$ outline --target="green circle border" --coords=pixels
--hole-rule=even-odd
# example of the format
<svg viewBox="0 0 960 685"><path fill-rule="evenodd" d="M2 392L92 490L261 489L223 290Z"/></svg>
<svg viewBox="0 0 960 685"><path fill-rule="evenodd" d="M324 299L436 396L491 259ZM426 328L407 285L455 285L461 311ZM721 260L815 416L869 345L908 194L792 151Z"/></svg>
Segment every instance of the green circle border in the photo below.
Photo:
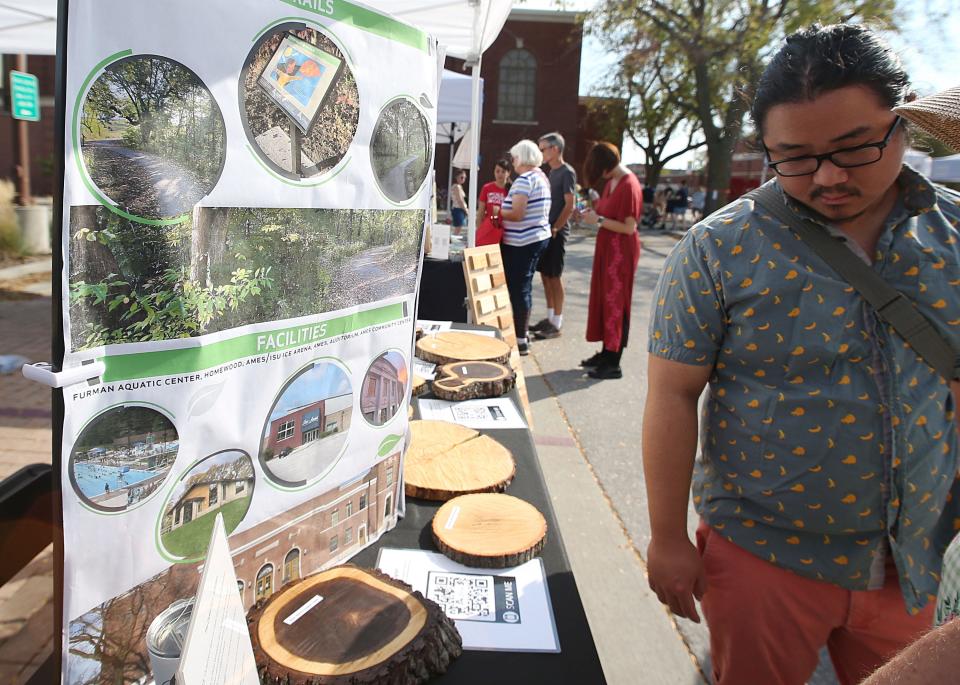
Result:
<svg viewBox="0 0 960 685"><path fill-rule="evenodd" d="M352 159L350 151L356 138L356 131L342 159L333 167L322 174L320 180L310 181L303 179L296 181L290 178L283 176L270 168L253 147L248 135L246 143L247 150L264 170L275 179L293 187L310 188L321 186L331 181L343 171ZM347 50L343 41L332 29L312 19L298 16L287 16L272 21L259 31L252 40L254 44L273 28L287 23L301 23L315 30L321 31L325 35L332 40L344 56L347 65L356 80L356 73L355 64L352 54ZM358 85L357 91L358 99L358 108L362 114L362 105L360 101L360 90ZM241 118L244 124L244 134L249 133L242 113ZM242 90L242 85L238 83L238 90ZM242 103L238 102L238 111Z"/></svg>
<svg viewBox="0 0 960 685"><path fill-rule="evenodd" d="M298 486L288 486L275 482L262 462L260 456L264 432L261 428L257 445L258 449L256 459L260 464L266 483L271 487L282 492L301 492L314 486L333 470L336 465L341 461L349 446L350 442L349 429L347 438L341 451L328 467L315 477ZM331 360L337 363L350 381L352 371L347 363L338 357L326 355L314 358L309 362L301 366L284 380L280 390L275 396L264 422L264 429L269 423L269 417L272 409L293 380L309 368L324 360ZM351 382L351 394L356 398L356 393Z"/></svg>
<svg viewBox="0 0 960 685"><path fill-rule="evenodd" d="M159 411L168 418L177 432L178 444L180 439L180 432L177 428L173 413L165 407L145 401L134 400L126 402L120 402L107 406L89 418L81 427L72 443L70 450L71 455L76 442L88 426L98 418L112 409L131 405L148 407ZM90 506L78 495L77 500L82 507L92 513L103 516L121 516L137 509L153 499L156 492L133 507L117 511L104 511ZM174 468L176 457L163 481L166 482ZM67 460L67 472L71 474L72 455ZM162 485L156 489L158 493L162 490ZM180 446L178 445L178 457L180 452ZM71 490L73 485L71 480Z"/></svg>
<svg viewBox="0 0 960 685"><path fill-rule="evenodd" d="M188 212L176 217L168 219L150 219L131 214L121 209L102 194L89 177L82 159L81 147L78 143L79 134L79 113L82 108L81 104L87 93L93 78L111 64L125 58L134 56L133 49L125 49L105 58L94 67L84 80L78 92L74 105L73 117L71 124L71 135L75 162L84 185L97 202L115 214L134 222L152 226L167 226L180 224L192 218L192 212ZM211 98L219 109L219 105L212 93L204 84ZM174 61L172 58L165 58Z"/></svg>
<svg viewBox="0 0 960 685"><path fill-rule="evenodd" d="M376 122L379 122L384 111L393 103L404 100L411 102L429 124L429 118L415 97L405 93L400 93L388 99L378 112L371 135L369 146L372 152L372 141L377 129ZM371 170L377 191L386 202L396 207L406 208L415 203L422 194L431 174L427 174L415 193L406 202L396 202L385 195L371 163ZM428 170L432 168L434 161L436 142L434 136L430 136L432 144L429 148Z"/></svg>
<svg viewBox="0 0 960 685"><path fill-rule="evenodd" d="M165 508L177 484L196 466L206 460L224 452L239 452L247 457L253 467L254 459L250 454L239 448L225 448L209 454L194 461L185 469L170 487L165 498L156 523L154 540L157 551L166 561L179 564L195 563L206 559L206 553L201 557L188 559L172 556L162 545L160 531ZM249 496L250 500L247 510L244 514L244 520L249 513L257 483L256 478L256 470L254 467L254 483ZM232 531L225 530L225 534L228 538Z"/></svg>

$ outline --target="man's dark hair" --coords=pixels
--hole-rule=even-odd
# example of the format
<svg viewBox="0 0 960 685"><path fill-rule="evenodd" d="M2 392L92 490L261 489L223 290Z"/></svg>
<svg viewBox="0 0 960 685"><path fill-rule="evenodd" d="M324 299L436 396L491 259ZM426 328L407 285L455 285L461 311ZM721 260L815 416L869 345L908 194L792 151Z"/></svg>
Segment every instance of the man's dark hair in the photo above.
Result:
<svg viewBox="0 0 960 685"><path fill-rule="evenodd" d="M542 135L538 140L538 142L546 142L547 144L557 148L561 154L564 152L565 146L565 141L562 135L556 131Z"/></svg>
<svg viewBox="0 0 960 685"><path fill-rule="evenodd" d="M862 25L840 24L825 26L814 24L787 37L785 43L767 65L756 86L751 114L756 129L762 133L764 119L771 108L780 104L809 102L828 92L850 86L860 85L871 89L887 107L892 108L904 102L910 90L909 78L896 54L874 31Z"/></svg>

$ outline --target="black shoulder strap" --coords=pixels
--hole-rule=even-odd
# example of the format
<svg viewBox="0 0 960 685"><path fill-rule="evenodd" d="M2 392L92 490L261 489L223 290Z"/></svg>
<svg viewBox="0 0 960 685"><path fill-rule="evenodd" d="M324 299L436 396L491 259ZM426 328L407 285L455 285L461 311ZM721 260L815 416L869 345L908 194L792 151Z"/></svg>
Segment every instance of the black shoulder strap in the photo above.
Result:
<svg viewBox="0 0 960 685"><path fill-rule="evenodd" d="M838 239L834 237L812 222L802 218L789 209L772 183L768 183L745 195L799 235L822 259L857 290L860 294L877 312L879 316L893 327L928 364L949 381L960 377L960 358L952 346L914 305L912 301L886 282L866 263Z"/></svg>

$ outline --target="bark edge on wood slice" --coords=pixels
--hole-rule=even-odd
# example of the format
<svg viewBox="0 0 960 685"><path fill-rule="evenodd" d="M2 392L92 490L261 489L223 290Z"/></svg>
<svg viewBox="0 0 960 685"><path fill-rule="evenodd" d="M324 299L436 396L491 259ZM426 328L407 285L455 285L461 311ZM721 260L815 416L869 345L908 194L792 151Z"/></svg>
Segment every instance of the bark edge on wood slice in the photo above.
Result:
<svg viewBox="0 0 960 685"><path fill-rule="evenodd" d="M416 374L414 374L411 389L411 393L413 397L418 397L426 393L430 386L427 380Z"/></svg>
<svg viewBox="0 0 960 685"><path fill-rule="evenodd" d="M259 601L248 613L247 620L261 683L272 685L360 685L385 683L391 685L418 685L446 672L450 662L462 653L462 642L455 626L438 605L404 583L377 571L346 564L310 576L283 587L266 600ZM357 621L337 620L348 614Z"/></svg>
<svg viewBox="0 0 960 685"><path fill-rule="evenodd" d="M494 337L458 331L445 331L433 335L425 336L416 342L416 355L425 361L441 365L461 361L489 361L508 364L511 348L507 343Z"/></svg>
<svg viewBox="0 0 960 685"><path fill-rule="evenodd" d="M439 366L437 377L432 384L433 394L438 398L450 401L459 401L499 397L509 392L515 386L516 374L508 365L489 361L460 361Z"/></svg>
<svg viewBox="0 0 960 685"><path fill-rule="evenodd" d="M435 544L444 555L457 562L467 566L485 568L500 568L516 566L532 559L540 553L545 543L547 528L546 520L534 506L518 498L503 494L471 494L455 498L442 505L433 518L431 527Z"/></svg>
<svg viewBox="0 0 960 685"><path fill-rule="evenodd" d="M448 500L463 494L501 492L507 488L515 476L516 464L510 451L496 440L460 425L441 421L410 421L411 440L404 462L404 476L405 492L408 496L431 500Z"/></svg>

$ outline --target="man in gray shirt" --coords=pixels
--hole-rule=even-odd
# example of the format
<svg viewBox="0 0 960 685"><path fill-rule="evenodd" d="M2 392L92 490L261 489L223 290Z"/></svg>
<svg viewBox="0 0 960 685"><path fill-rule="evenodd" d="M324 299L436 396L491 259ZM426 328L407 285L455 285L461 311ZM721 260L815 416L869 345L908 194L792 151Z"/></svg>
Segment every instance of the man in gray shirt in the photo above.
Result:
<svg viewBox="0 0 960 685"><path fill-rule="evenodd" d="M576 174L572 166L563 160L565 140L558 132L541 135L538 145L548 166L551 189L551 203L549 217L551 228L551 238L539 261L537 269L541 274L547 305L547 317L529 327L537 339L546 339L559 337L562 324L562 315L564 300L564 291L561 279L564 265L565 245L569 229L569 221L575 207Z"/></svg>

